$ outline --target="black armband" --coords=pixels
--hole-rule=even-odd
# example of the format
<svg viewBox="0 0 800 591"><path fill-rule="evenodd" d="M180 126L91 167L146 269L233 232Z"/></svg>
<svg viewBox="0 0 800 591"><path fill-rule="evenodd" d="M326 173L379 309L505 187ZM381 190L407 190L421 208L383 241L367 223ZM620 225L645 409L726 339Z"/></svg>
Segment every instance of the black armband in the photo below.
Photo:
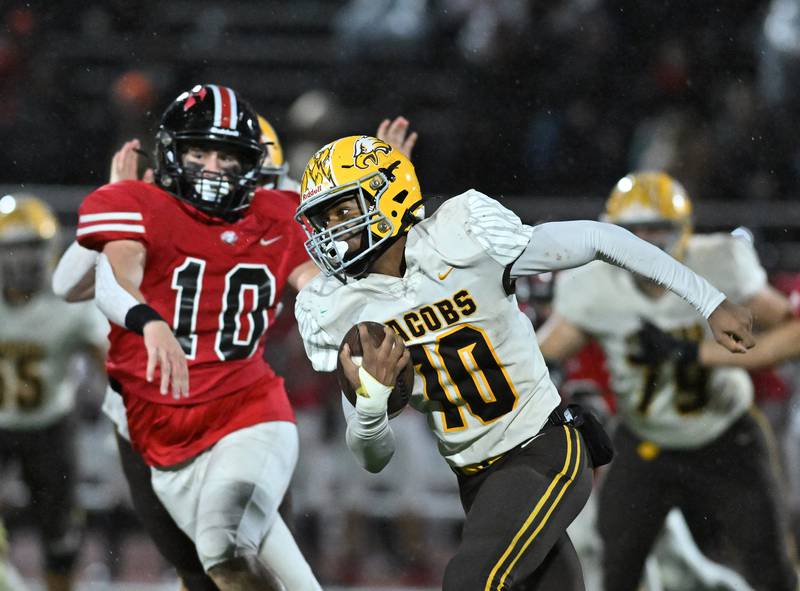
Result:
<svg viewBox="0 0 800 591"><path fill-rule="evenodd" d="M163 321L164 319L152 308L146 304L139 304L129 309L125 317L125 328L142 336L144 327L148 322L155 321Z"/></svg>

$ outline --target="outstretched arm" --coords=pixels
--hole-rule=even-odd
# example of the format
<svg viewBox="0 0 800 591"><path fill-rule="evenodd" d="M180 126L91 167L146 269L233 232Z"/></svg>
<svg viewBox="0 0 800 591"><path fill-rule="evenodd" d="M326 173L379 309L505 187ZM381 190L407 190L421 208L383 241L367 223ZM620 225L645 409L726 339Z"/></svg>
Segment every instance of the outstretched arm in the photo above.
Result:
<svg viewBox="0 0 800 591"><path fill-rule="evenodd" d="M736 366L751 370L759 369L776 365L800 356L800 319L795 319L770 330L756 335L756 342L758 346L746 355L737 355L729 352L715 342L710 340L703 341L700 346L698 356L701 364L708 367L723 366Z"/></svg>
<svg viewBox="0 0 800 591"><path fill-rule="evenodd" d="M80 246L77 242L73 242L64 253L58 263L52 277L52 287L54 294L71 303L83 301L93 298L94 294L95 266L98 256L97 252Z"/></svg>
<svg viewBox="0 0 800 591"><path fill-rule="evenodd" d="M547 361L563 361L577 354L589 341L590 337L580 328L558 313L553 313L536 332L541 353Z"/></svg>
<svg viewBox="0 0 800 591"><path fill-rule="evenodd" d="M547 222L533 228L529 244L510 268L511 278L529 274L573 268L595 260L601 260L624 268L663 285L692 304L708 321L716 340L731 352L744 352L754 345L752 330L752 315L748 310L731 302L707 281L660 249L616 225L593 221Z"/></svg>
<svg viewBox="0 0 800 591"><path fill-rule="evenodd" d="M171 386L174 399L189 395L189 380L187 360L169 325L149 306L139 288L143 276L146 251L142 243L131 240L117 240L106 244L98 260L96 275L95 301L98 307L110 321L120 326L143 335L147 353L146 380L152 383L157 367L161 373L160 392L166 396Z"/></svg>

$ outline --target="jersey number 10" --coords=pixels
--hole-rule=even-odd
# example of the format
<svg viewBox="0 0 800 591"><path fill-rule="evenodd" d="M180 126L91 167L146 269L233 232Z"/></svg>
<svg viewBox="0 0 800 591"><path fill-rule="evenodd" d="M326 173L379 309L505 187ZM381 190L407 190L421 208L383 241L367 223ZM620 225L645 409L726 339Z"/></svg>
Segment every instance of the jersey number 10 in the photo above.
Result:
<svg viewBox="0 0 800 591"><path fill-rule="evenodd" d="M513 409L518 397L514 386L497 356L485 332L476 326L465 324L439 335L434 346L416 345L409 347L415 370L423 377L425 396L442 404L444 431L462 430L467 426L463 411L464 407L483 424L487 424L508 413Z"/></svg>
<svg viewBox="0 0 800 591"><path fill-rule="evenodd" d="M255 351L260 338L266 330L268 321L267 309L273 305L275 296L275 278L266 265L241 263L233 267L225 276L225 286L214 347L217 357L223 361L249 358ZM197 352L196 323L202 289L206 260L187 257L183 264L174 270L171 286L177 291L173 324L175 335L188 359L194 359ZM253 304L250 310L245 310L245 294L249 291L253 295ZM242 334L242 317L245 313L249 320L247 333Z"/></svg>

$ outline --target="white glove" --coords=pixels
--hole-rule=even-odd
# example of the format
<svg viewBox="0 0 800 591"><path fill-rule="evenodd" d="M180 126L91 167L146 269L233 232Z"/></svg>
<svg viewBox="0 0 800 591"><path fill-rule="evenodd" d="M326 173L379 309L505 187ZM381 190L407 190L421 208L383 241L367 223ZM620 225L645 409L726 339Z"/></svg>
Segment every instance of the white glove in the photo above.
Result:
<svg viewBox="0 0 800 591"><path fill-rule="evenodd" d="M390 395L392 391L392 387L386 386L379 382L362 367L359 365L358 372L361 384L356 390L357 397L356 402L356 409L362 413L374 416L386 414L388 401Z"/></svg>

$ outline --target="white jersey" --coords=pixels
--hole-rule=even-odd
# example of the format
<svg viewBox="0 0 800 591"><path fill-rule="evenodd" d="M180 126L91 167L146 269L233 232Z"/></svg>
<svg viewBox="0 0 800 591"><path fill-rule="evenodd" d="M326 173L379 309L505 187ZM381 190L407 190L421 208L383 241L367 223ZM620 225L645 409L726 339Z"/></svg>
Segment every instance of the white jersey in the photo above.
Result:
<svg viewBox="0 0 800 591"><path fill-rule="evenodd" d="M479 462L506 451L538 433L560 400L538 347L532 325L519 308L515 296L508 294L503 283L506 269L526 248L533 228L522 224L517 216L481 193L471 190L444 203L433 215L410 229L405 250L406 273L402 278L373 274L344 284L332 277L319 276L299 293L296 305L298 323L309 358L318 371L335 371L338 347L347 331L359 321L377 321L392 327L408 345L416 372L411 405L427 415L429 426L438 439L440 452L451 465L462 466Z"/></svg>
<svg viewBox="0 0 800 591"><path fill-rule="evenodd" d="M92 303L69 304L49 292L36 295L28 303L18 306L10 306L0 300L0 429L32 429L45 427L65 415L74 405L76 384L70 377L70 360L75 353L86 346L104 346L109 325Z"/></svg>
<svg viewBox="0 0 800 591"><path fill-rule="evenodd" d="M635 284L633 274L600 261L560 274L556 283L554 310L598 340L604 350L613 388L617 396L619 412L626 425L640 437L668 448L694 448L712 441L730 426L752 403L752 384L746 371L739 368L706 369L696 365L680 365L667 361L654 365L638 365L629 361L635 333L640 329L642 320L648 320L663 330L685 339L700 340L711 336L709 325L695 309L670 291L657 298L648 297ZM729 299L737 303L745 302L765 286L767 277L749 241L726 234L694 235L688 245L685 264L726 294Z"/></svg>

